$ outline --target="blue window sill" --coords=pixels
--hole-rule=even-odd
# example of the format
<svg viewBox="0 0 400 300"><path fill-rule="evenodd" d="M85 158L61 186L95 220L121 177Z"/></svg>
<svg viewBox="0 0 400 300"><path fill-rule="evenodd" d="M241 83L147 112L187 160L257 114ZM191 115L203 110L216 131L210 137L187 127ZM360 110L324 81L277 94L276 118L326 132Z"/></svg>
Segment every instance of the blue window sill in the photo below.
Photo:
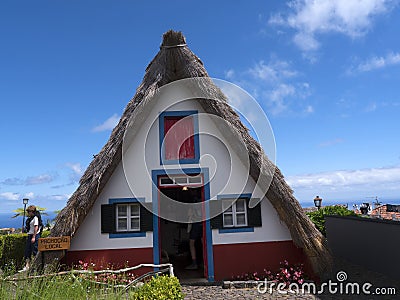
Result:
<svg viewBox="0 0 400 300"><path fill-rule="evenodd" d="M146 236L146 232L139 232L135 233L129 232L131 233L117 233L109 234L109 238L125 238L140 237L144 237Z"/></svg>
<svg viewBox="0 0 400 300"><path fill-rule="evenodd" d="M171 160L162 159L161 162L162 165L166 165L181 164L199 164L199 158L197 157L190 159Z"/></svg>
<svg viewBox="0 0 400 300"><path fill-rule="evenodd" d="M246 227L242 228L233 228L219 229L219 233L223 234L224 233L229 233L246 232L254 232L254 227Z"/></svg>

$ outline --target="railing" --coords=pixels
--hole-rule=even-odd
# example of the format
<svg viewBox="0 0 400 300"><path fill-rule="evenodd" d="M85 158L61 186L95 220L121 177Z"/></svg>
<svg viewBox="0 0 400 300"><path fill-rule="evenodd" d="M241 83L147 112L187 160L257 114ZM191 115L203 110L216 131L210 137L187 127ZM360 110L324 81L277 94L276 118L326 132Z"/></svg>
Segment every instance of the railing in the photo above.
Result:
<svg viewBox="0 0 400 300"><path fill-rule="evenodd" d="M121 274L125 273L145 267L156 268L159 270L154 270L146 273L136 278L132 281L125 285L123 284L111 284L103 282L99 282L89 279L83 278L88 281L99 285L106 286L112 288L120 288L123 292L127 292L131 288L136 288L140 282L142 282L146 279L153 276L165 273L169 273L169 276L174 276L173 264L167 263L165 264L141 264L133 267L123 268L125 269L112 270L108 269L104 270L98 270L94 271L90 270L78 270L64 271L56 273L28 276L22 276L21 272L15 275L9 276L4 279L6 281L10 281L15 282L30 279L42 278L54 276L59 276L70 275L76 280L76 275L85 274L89 275L108 274Z"/></svg>

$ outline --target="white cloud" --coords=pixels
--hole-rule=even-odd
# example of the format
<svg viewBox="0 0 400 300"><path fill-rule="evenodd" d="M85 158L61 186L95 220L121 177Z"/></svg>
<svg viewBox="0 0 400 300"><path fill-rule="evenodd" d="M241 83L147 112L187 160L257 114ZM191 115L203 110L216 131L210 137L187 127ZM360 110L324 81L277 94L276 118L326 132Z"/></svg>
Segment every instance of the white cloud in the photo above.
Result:
<svg viewBox="0 0 400 300"><path fill-rule="evenodd" d="M29 177L25 180L25 185L34 185L46 183L52 182L54 179L54 177L48 174L43 174L41 175Z"/></svg>
<svg viewBox="0 0 400 300"><path fill-rule="evenodd" d="M359 65L351 67L347 72L347 74L351 74L356 73L374 71L372 70L380 69L391 66L400 64L400 53L389 53L385 56L384 56L376 57L378 56L373 57L366 61L359 64Z"/></svg>
<svg viewBox="0 0 400 300"><path fill-rule="evenodd" d="M365 112L371 112L376 111L377 107L377 104L375 103L371 103L365 108Z"/></svg>
<svg viewBox="0 0 400 300"><path fill-rule="evenodd" d="M32 176L28 177L24 179L18 178L8 178L1 182L0 183L4 185L26 185L24 186L32 185L36 185L40 184L49 183L53 181L56 176L57 175L44 174L40 174L42 175Z"/></svg>
<svg viewBox="0 0 400 300"><path fill-rule="evenodd" d="M92 132L99 132L111 130L118 124L120 117L117 115L119 114L113 114L113 115L101 124L97 126L95 126L92 130Z"/></svg>
<svg viewBox="0 0 400 300"><path fill-rule="evenodd" d="M285 99L290 96L294 96L296 92L296 91L293 85L284 84L280 84L269 92L265 93L267 94L270 101L269 105L271 109L271 112L275 115L279 114L287 110L287 104L285 104Z"/></svg>
<svg viewBox="0 0 400 300"><path fill-rule="evenodd" d="M60 201L64 201L68 200L71 195L69 194L61 194L59 195L55 195L43 196L44 199Z"/></svg>
<svg viewBox="0 0 400 300"><path fill-rule="evenodd" d="M2 192L4 193L0 193L0 198L2 198L6 200L19 200L20 198L20 194L11 192Z"/></svg>
<svg viewBox="0 0 400 300"><path fill-rule="evenodd" d="M289 176L287 177L287 181L292 188L297 189L312 189L317 191L326 190L352 189L378 190L382 190L389 188L400 190L400 186L397 185L400 180L400 167L396 167L363 169L359 170L345 170L303 175Z"/></svg>
<svg viewBox="0 0 400 300"><path fill-rule="evenodd" d="M15 177L13 178L7 178L1 182L0 183L4 185L24 185L24 180L19 178L15 178Z"/></svg>
<svg viewBox="0 0 400 300"><path fill-rule="evenodd" d="M276 83L289 78L292 78L298 75L297 71L293 70L288 62L279 60L272 60L267 64L263 61L261 61L252 68L249 69L249 73L255 78L264 81L268 83Z"/></svg>
<svg viewBox="0 0 400 300"><path fill-rule="evenodd" d="M22 200L22 198L27 198L31 201L29 202L35 201L39 201L43 203L46 202L51 202L55 200L58 201L65 201L69 199L72 194L36 194L32 192L29 192L24 194L16 193L7 193L5 194L9 194L9 198L3 197L9 200ZM0 194L0 199L2 196L2 194Z"/></svg>
<svg viewBox="0 0 400 300"><path fill-rule="evenodd" d="M29 198L30 199L35 197L34 193L33 192L30 192L26 193L24 197Z"/></svg>
<svg viewBox="0 0 400 300"><path fill-rule="evenodd" d="M78 175L82 175L83 173L82 168L80 164L81 163L69 163L65 164L76 174Z"/></svg>
<svg viewBox="0 0 400 300"><path fill-rule="evenodd" d="M225 78L228 79L233 79L235 75L235 71L232 69L229 70L225 72Z"/></svg>
<svg viewBox="0 0 400 300"><path fill-rule="evenodd" d="M72 174L70 176L70 180L72 184L78 182L81 177L83 173L82 167L80 163L67 163L66 165L72 170Z"/></svg>
<svg viewBox="0 0 400 300"><path fill-rule="evenodd" d="M310 114L314 112L314 110L313 106L309 105L305 108L304 112L307 114Z"/></svg>
<svg viewBox="0 0 400 300"><path fill-rule="evenodd" d="M42 206L42 205L46 206L47 204L52 202L55 201L66 201L72 195L68 194L38 194L36 195L32 192L28 192L23 196L27 198L31 201L29 202L34 201L39 203L38 205Z"/></svg>
<svg viewBox="0 0 400 300"><path fill-rule="evenodd" d="M317 39L317 34L336 33L340 33L348 36L354 38L365 35L372 26L374 17L387 12L395 6L398 2L391 0L295 0L288 3L289 7L293 12L286 16L279 13L272 16L269 20L269 24L273 25L286 26L293 28L296 32L293 39L296 45L304 51L315 51L321 46Z"/></svg>
<svg viewBox="0 0 400 300"><path fill-rule="evenodd" d="M315 39L313 35L302 32L300 32L295 35L293 39L296 45L300 47L303 51L311 51L316 50L320 47L320 43Z"/></svg>
<svg viewBox="0 0 400 300"><path fill-rule="evenodd" d="M336 139L326 141L319 144L319 147L327 147L342 143L344 142L344 140L340 138L336 138Z"/></svg>
<svg viewBox="0 0 400 300"><path fill-rule="evenodd" d="M278 115L290 111L298 111L308 113L310 113L313 108L300 100L308 97L311 93L310 85L306 82L301 82L298 78L302 75L291 66L290 62L281 60L272 57L269 62L261 61L246 71L242 76L246 78L249 74L251 78L247 80L252 90L252 94L261 102L263 102L271 114Z"/></svg>

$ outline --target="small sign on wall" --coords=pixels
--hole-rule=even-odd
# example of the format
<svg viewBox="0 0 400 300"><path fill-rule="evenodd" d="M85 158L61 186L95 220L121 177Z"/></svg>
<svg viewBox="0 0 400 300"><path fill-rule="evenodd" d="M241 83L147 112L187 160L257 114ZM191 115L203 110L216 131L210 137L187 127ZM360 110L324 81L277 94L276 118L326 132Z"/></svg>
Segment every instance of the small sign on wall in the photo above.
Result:
<svg viewBox="0 0 400 300"><path fill-rule="evenodd" d="M41 238L38 241L38 250L41 251L63 250L66 250L70 248L70 236L63 236L59 237L55 237Z"/></svg>

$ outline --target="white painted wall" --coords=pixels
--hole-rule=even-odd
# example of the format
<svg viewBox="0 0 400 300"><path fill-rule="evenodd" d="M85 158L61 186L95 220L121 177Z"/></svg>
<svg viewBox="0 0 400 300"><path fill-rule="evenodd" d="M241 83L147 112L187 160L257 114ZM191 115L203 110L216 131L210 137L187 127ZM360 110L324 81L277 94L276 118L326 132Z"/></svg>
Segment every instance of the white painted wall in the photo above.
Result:
<svg viewBox="0 0 400 300"><path fill-rule="evenodd" d="M109 234L101 234L101 204L109 204L109 198L132 198L133 196L126 181L122 168L122 164L120 163L110 178L107 184L101 193L96 202L79 228L77 232L71 241L70 251L79 250L117 249L124 248L133 248L152 247L153 241L152 243L153 237L152 232L147 232L145 237L121 238L109 238Z"/></svg>
<svg viewBox="0 0 400 300"><path fill-rule="evenodd" d="M280 220L275 210L270 202L266 197L262 197L264 194L258 186L255 189L255 184L254 180L250 180L250 184L246 187L246 191L252 192L252 198L262 198L261 207L262 227L254 227L254 232L245 232L223 233L219 233L219 230L212 230L212 234L213 244L247 243L252 242L264 242L281 241L292 240L290 233L286 225L282 222Z"/></svg>
<svg viewBox="0 0 400 300"><path fill-rule="evenodd" d="M217 230L213 230L213 244L256 242L291 240L290 234L285 224L281 223L275 211L269 201L264 197L264 193L258 188L253 180L247 183L247 176L248 172L244 162L233 152L231 142L237 145L237 141L227 141L217 128L213 120L208 116L201 113L205 112L197 101L190 99L176 103L177 99L191 98L192 93L181 86L177 88L170 85L162 89L160 93L147 103L140 115L141 119L131 126L135 129L128 131L132 133L125 139L131 141L128 148L124 143L124 151L123 160L118 166L93 207L71 242L71 250L106 249L152 247L152 233L148 232L145 237L108 239L108 234L100 234L100 214L101 204L108 204L109 198L145 198L146 202L152 202L152 181L151 170L189 168L198 167L209 168L210 174L210 193L211 199L216 199L219 194L234 194L251 193L256 198L263 198L262 205L262 227L258 228L252 233L229 233L219 234ZM197 110L199 114L200 152L200 164L170 165L160 165L159 155L159 114L166 110L176 111L189 110Z"/></svg>

